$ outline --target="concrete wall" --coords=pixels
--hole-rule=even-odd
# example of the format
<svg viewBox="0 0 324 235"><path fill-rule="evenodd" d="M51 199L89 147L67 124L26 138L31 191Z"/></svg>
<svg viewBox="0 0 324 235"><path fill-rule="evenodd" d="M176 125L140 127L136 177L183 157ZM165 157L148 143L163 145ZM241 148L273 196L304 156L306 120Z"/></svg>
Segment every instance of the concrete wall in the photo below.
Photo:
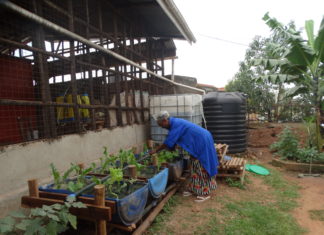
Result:
<svg viewBox="0 0 324 235"><path fill-rule="evenodd" d="M27 193L27 179L37 178L40 183L47 183L51 180L50 163L54 163L59 171L63 171L69 168L71 162L75 163L79 163L83 162L87 165L92 162L103 156L103 146L107 146L110 153L118 152L120 148L127 149L135 146L141 148L147 139L148 126L144 125L134 125L130 126L120 127L110 130L105 129L99 132L88 132L82 135L69 135L50 141L40 141L30 142L26 144L10 145L0 150L0 217L6 214L11 210L19 207L20 196Z"/></svg>

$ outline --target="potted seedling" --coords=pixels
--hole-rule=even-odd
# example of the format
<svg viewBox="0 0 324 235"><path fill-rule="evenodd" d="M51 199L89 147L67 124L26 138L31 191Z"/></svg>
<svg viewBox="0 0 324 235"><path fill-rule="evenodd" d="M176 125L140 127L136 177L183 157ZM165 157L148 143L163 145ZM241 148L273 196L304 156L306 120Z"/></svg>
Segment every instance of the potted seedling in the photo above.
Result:
<svg viewBox="0 0 324 235"><path fill-rule="evenodd" d="M158 153L158 166L167 167L169 170L169 179L170 181L174 181L178 180L181 176L183 171L183 160L180 156L178 151L168 151L164 150Z"/></svg>
<svg viewBox="0 0 324 235"><path fill-rule="evenodd" d="M87 169L82 169L79 165L71 164L70 168L61 175L60 173L54 165L52 162L50 165L53 177L53 183L43 186L39 186L39 190L43 191L69 194L77 191L81 189L87 185L91 183L91 177L87 177L86 175L93 170L92 167L86 168Z"/></svg>

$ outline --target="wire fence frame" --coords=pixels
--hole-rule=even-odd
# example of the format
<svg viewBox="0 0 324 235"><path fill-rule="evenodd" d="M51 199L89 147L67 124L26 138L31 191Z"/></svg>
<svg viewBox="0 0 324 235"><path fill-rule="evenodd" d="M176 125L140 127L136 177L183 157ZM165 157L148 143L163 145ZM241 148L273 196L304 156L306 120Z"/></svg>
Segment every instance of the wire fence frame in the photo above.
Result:
<svg viewBox="0 0 324 235"><path fill-rule="evenodd" d="M108 128L136 123L142 123L148 120L148 105L145 105L145 96L149 94L162 94L167 87L167 84L174 85L178 84L163 77L164 71L164 58L160 64L151 57L151 49L148 58L143 55L142 38L126 37L127 24L119 29L120 23L116 13L114 16L114 22L115 32L113 36L109 35L103 30L101 13L103 7L98 3L98 28L90 24L91 19L88 10L89 0L84 0L86 13L85 19L81 19L74 14L73 1L68 1L67 10L61 8L53 2L48 0L40 1L32 0L33 13L9 1L0 1L0 7L8 9L14 15L19 15L31 22L37 22L28 43L2 36L0 38L0 44L15 48L9 55L14 55L18 49L19 59L23 57L32 61L33 70L37 70L37 81L34 87L39 86L37 98L29 100L0 97L0 107L34 107L33 115L37 117L23 122L21 117L17 116L17 124L21 136L26 135L24 129L29 129L28 135L13 141L0 141L0 145L26 141L41 138L54 138L60 135L70 133L80 133L86 130L96 130L103 127ZM44 6L65 15L68 20L68 30L43 18ZM62 131L58 129L60 122L59 117L62 110L73 113L73 122L63 124L70 127ZM66 90L61 102L58 98L58 94L53 95L53 87L58 90L63 90L59 86L69 82L71 91L69 95L70 103L65 100ZM79 87L83 79L87 84L88 97L82 95ZM86 31L84 37L74 33L76 27L80 28L85 25ZM45 38L51 33L58 35L64 39L51 41ZM104 101L96 105L95 100L96 92L103 96ZM100 63L93 63L92 53L96 53L95 55L100 58ZM107 64L107 60L113 58L118 62L114 66ZM151 38L147 38L143 41L151 47L153 43ZM133 57L140 57L143 62L137 63L133 62ZM96 40L89 35L94 32L98 35ZM96 118L98 111L102 114L100 118ZM135 105L136 100L140 100L140 105ZM28 51L32 54L24 55L24 51ZM108 49L112 44L115 51ZM115 115L115 125L111 122ZM38 133L31 137L35 129ZM89 102L79 102L84 99ZM86 115L87 121L82 120ZM48 50L48 43L50 43L50 50ZM66 82L66 75L70 75ZM65 68L70 71L65 73ZM61 77L59 83L57 77ZM25 128L27 122L29 127ZM49 76L54 74L59 76ZM191 87L180 85L187 88ZM61 72L59 68L63 68ZM112 100L116 102L108 102Z"/></svg>

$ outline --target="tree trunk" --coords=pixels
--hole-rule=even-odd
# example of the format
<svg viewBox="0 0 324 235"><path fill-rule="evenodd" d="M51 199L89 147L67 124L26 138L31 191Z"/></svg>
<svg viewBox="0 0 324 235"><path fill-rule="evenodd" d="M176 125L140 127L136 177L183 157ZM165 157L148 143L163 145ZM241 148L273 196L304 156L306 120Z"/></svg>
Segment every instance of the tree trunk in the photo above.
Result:
<svg viewBox="0 0 324 235"><path fill-rule="evenodd" d="M318 77L314 77L314 81L313 79L314 85L314 93L315 103L315 107L316 129L316 142L318 151L320 151L322 150L323 142L322 144L321 129L320 131L321 125L321 116L320 112L321 98L318 93L319 86L319 82Z"/></svg>

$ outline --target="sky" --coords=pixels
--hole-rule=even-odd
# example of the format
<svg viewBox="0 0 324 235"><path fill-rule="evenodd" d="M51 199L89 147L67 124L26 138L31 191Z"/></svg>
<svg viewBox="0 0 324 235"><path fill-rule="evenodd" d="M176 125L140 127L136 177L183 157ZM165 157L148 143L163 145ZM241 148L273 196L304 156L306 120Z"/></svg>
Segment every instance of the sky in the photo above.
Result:
<svg viewBox="0 0 324 235"><path fill-rule="evenodd" d="M263 15L267 12L273 17L277 18L281 22L286 24L293 20L298 28L302 28L306 20L313 19L315 23L315 27L314 32L317 33L321 21L324 14L324 0L257 0L173 0L196 38L197 42L191 45L187 41L179 40L175 40L178 58L175 62L175 74L194 77L198 78L198 83L210 84L219 87L223 87L233 78L239 67L239 62L244 60L245 52L251 42L256 35L266 37L270 35L270 31L268 27L262 19Z"/></svg>

